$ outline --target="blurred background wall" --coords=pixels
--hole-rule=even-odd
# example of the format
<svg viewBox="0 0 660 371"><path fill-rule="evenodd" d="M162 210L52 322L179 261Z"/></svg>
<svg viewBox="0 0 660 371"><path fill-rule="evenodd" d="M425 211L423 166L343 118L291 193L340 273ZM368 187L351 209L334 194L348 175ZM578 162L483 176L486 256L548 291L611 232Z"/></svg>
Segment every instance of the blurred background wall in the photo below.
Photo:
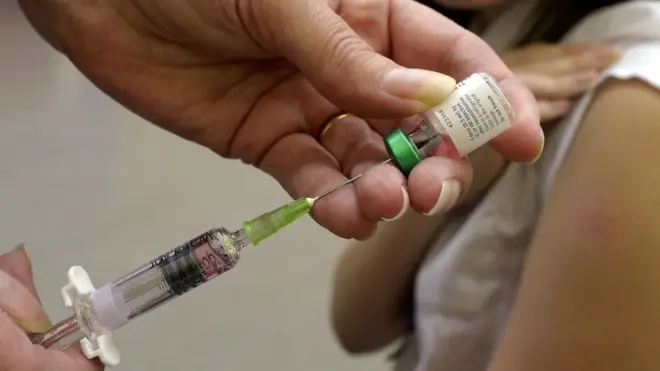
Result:
<svg viewBox="0 0 660 371"><path fill-rule="evenodd" d="M132 269L193 236L215 226L237 227L241 221L290 199L272 179L253 168L219 158L207 150L177 138L143 121L104 96L32 31L13 0L0 0L0 250L5 251L24 241L31 253L40 295L54 322L72 314L62 305L59 293L71 265L84 265L98 286ZM329 285L335 258L343 243L307 218L267 243L244 254L240 265L229 273L118 331L116 336L124 358L118 370L182 370L245 371L268 370L305 371L365 371L389 369L381 356L356 360L345 356L333 340L328 318Z"/></svg>

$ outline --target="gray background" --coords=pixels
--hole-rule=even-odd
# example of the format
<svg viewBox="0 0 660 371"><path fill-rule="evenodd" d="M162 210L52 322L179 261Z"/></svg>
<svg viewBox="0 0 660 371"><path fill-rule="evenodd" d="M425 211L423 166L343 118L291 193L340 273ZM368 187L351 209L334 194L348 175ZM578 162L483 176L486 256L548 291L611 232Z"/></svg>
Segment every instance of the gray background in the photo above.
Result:
<svg viewBox="0 0 660 371"><path fill-rule="evenodd" d="M222 159L205 150L150 125L106 98L35 34L19 12L15 0L0 0L0 251L24 241L32 255L38 289L54 322L72 313L62 306L59 290L66 280L66 272L70 265L84 265L98 286L128 271L189 238L218 224L233 228L243 220L290 199L269 176L239 163ZM330 330L328 315L329 284L334 261L343 243L307 218L267 243L244 254L241 264L231 273L118 330L116 337L124 358L117 370L197 370L242 371L261 370L314 371L387 370L382 356L351 360L338 348Z"/></svg>

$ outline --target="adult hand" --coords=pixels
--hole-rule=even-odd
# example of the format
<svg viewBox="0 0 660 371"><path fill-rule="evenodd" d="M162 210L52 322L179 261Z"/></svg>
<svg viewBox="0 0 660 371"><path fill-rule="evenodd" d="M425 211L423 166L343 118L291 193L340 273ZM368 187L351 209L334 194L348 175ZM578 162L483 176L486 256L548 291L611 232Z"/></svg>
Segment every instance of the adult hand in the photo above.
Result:
<svg viewBox="0 0 660 371"><path fill-rule="evenodd" d="M605 45L581 44L535 44L502 54L502 59L513 72L523 81L536 97L542 122L552 121L565 115L572 108L575 98L584 93L595 84L601 72L608 67L620 57L620 52L616 47Z"/></svg>
<svg viewBox="0 0 660 371"><path fill-rule="evenodd" d="M196 0L62 0L47 3L22 0L24 11L40 33L69 57L96 85L141 116L172 132L203 145L225 157L238 158L271 174L294 197L315 196L381 160L384 154L380 137L401 123L397 120L428 109L438 103L454 88L454 80L433 71L441 71L459 80L474 72L485 71L494 74L508 94L518 115L513 128L492 142L492 146L512 161L535 160L542 148L543 137L533 96L484 42L436 12L412 0ZM348 187L319 202L314 210L314 218L338 236L364 238L371 234L378 220L396 215L405 203L406 191L400 192L405 179L390 166L377 166L352 187ZM411 205L422 211L430 211L441 197L444 180L455 179L467 190L472 175L467 161L431 158L410 175L408 186ZM342 110L370 118L381 118L371 126L360 124L349 126L339 140L321 145L317 139L327 119Z"/></svg>
<svg viewBox="0 0 660 371"><path fill-rule="evenodd" d="M532 92L537 100L542 125L550 125L570 111L574 105L575 99L593 87L602 71L618 59L620 55L619 50L615 47L604 45L580 44L535 44L502 53L502 59ZM468 193L461 198L460 204L469 204L479 199L506 167L506 159L488 147L482 147L469 156L473 172L473 180Z"/></svg>
<svg viewBox="0 0 660 371"><path fill-rule="evenodd" d="M23 371L43 370L62 371L96 371L104 369L97 361L90 361L76 348L71 348L64 351L47 350L30 342L26 332L41 332L46 330L51 326L47 316L38 300L36 290L34 285L29 257L23 249L18 248L13 251L0 256L0 370Z"/></svg>

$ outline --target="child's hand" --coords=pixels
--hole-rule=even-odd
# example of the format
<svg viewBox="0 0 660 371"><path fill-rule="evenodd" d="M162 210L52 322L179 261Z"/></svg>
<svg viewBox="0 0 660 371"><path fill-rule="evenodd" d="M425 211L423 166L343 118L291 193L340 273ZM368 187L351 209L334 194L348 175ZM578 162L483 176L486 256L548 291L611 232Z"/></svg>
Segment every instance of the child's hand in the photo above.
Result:
<svg viewBox="0 0 660 371"><path fill-rule="evenodd" d="M528 87L533 93L537 99L542 122L552 121L568 113L572 107L574 99L592 87L598 78L599 73L616 61L620 55L617 48L605 45L565 44L535 44L504 53L501 57L507 65Z"/></svg>
<svg viewBox="0 0 660 371"><path fill-rule="evenodd" d="M588 90L598 79L599 73L618 59L619 54L616 48L602 45L556 44L535 44L508 52L501 56L507 65L528 87L533 93L538 102L542 126L561 117L570 111L574 99ZM487 145L469 155L474 174L473 182L467 194L461 198L459 205L471 204L482 196L504 169L508 161Z"/></svg>

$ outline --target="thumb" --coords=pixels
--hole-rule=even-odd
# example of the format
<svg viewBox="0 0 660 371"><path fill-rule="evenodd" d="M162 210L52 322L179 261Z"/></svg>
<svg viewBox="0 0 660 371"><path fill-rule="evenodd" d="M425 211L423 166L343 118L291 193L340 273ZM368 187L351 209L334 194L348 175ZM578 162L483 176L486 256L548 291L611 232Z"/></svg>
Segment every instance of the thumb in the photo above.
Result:
<svg viewBox="0 0 660 371"><path fill-rule="evenodd" d="M24 244L19 244L7 254L0 255L0 269L11 276L30 292L34 297L38 299L38 294L34 282L32 270L32 265L30 256Z"/></svg>
<svg viewBox="0 0 660 371"><path fill-rule="evenodd" d="M47 330L51 324L45 312L36 297L29 259L24 249L20 246L10 252L0 256L0 312L4 312L26 331L35 333Z"/></svg>
<svg viewBox="0 0 660 371"><path fill-rule="evenodd" d="M310 0L292 0L284 2L268 2L278 5L261 13L270 19L266 23L272 31L272 41L283 56L296 65L318 91L333 103L342 109L363 117L384 118L406 117L426 110L438 104L452 92L456 83L453 78L436 72L417 69L407 69L378 53L365 41L324 1ZM382 2L383 6L389 6L387 2Z"/></svg>

